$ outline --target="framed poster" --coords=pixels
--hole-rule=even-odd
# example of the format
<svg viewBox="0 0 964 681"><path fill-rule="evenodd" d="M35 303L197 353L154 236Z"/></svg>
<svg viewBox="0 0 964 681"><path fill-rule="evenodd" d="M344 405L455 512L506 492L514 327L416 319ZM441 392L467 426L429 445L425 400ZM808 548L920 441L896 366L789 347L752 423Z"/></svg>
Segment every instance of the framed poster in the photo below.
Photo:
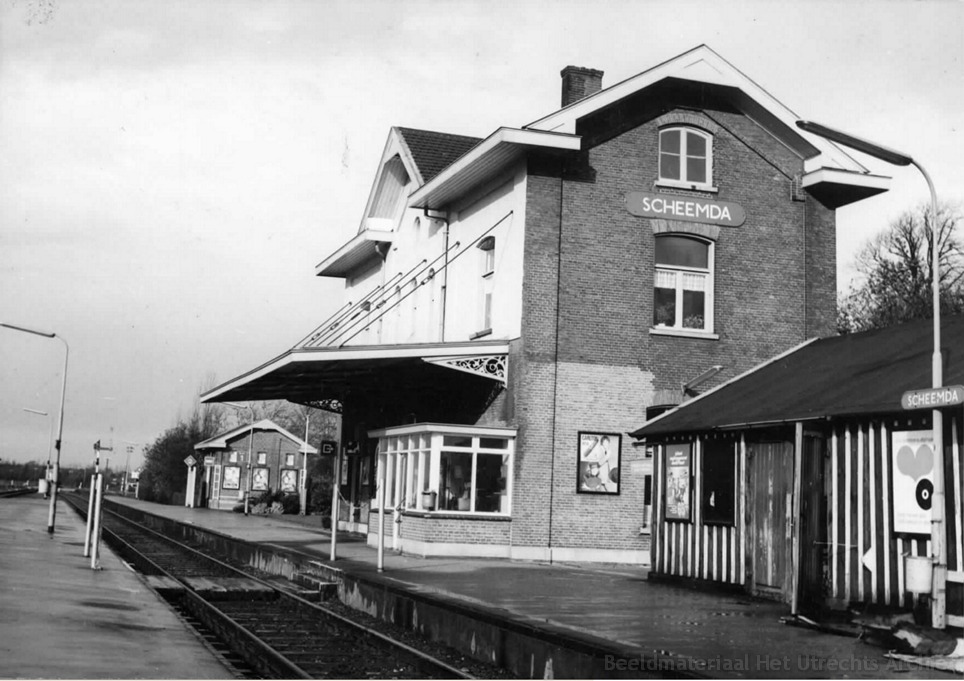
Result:
<svg viewBox="0 0 964 681"><path fill-rule="evenodd" d="M286 492L293 492L297 491L297 487L298 471L291 469L285 469L281 471L281 491Z"/></svg>
<svg viewBox="0 0 964 681"><path fill-rule="evenodd" d="M894 532L931 535L931 511L933 490L934 454L933 430L896 431L892 432L892 488Z"/></svg>
<svg viewBox="0 0 964 681"><path fill-rule="evenodd" d="M240 467L236 466L225 466L223 469L223 481L222 488L235 490L239 489L240 473Z"/></svg>
<svg viewBox="0 0 964 681"><path fill-rule="evenodd" d="M689 521L691 516L691 452L689 444L670 444L665 446L666 457L665 492L665 519L670 520Z"/></svg>
<svg viewBox="0 0 964 681"><path fill-rule="evenodd" d="M617 433L585 432L579 431L578 436L577 492L595 494L619 494L619 481L621 450L621 435Z"/></svg>
<svg viewBox="0 0 964 681"><path fill-rule="evenodd" d="M252 472L253 475L251 489L258 491L263 491L268 489L268 468L255 468Z"/></svg>

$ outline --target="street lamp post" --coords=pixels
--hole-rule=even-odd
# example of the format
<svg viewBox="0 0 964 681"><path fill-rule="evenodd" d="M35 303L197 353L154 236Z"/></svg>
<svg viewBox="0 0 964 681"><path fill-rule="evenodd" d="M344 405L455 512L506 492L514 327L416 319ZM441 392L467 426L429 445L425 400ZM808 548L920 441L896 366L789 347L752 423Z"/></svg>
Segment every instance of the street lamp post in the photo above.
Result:
<svg viewBox="0 0 964 681"><path fill-rule="evenodd" d="M940 331L940 292L938 210L936 190L927 171L909 155L868 141L814 122L798 120L795 124L801 129L897 166L914 165L923 176L930 192L931 210L933 330L932 387L939 388L943 385ZM944 472L943 423L942 412L935 408L932 413L933 438L935 449L931 513L932 517L931 550L933 560L932 597L932 627L942 630L946 625L946 551L944 513Z"/></svg>
<svg viewBox="0 0 964 681"><path fill-rule="evenodd" d="M68 360L69 356L69 346L64 338L54 333L44 332L5 323L0 323L2 327L48 338L56 338L64 343L65 349L60 407L58 420L57 437L55 444L55 461L52 473L50 501L48 520L48 532L51 536L54 532L56 513L56 505L59 482L59 474L61 451L66 388Z"/></svg>

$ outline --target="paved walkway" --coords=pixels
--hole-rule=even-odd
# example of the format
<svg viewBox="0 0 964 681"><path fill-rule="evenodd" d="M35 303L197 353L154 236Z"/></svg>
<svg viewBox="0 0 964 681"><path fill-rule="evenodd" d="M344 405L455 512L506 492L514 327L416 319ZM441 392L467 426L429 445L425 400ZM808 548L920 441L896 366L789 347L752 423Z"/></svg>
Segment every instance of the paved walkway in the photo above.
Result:
<svg viewBox="0 0 964 681"><path fill-rule="evenodd" d="M779 618L789 613L785 606L738 596L698 591L647 581L644 568L549 564L484 559L423 558L401 555L385 550L385 570L380 576L407 590L443 594L490 609L497 616L514 618L536 626L547 623L636 648L641 655L657 650L688 657L710 676L738 678L960 678L957 675L884 658L883 651L854 638L832 635L782 624ZM111 496L111 499L252 542L271 544L297 550L327 562L330 556L330 533L321 529L320 516L249 516L223 511L165 506ZM377 552L360 538L339 534L337 567L349 573L376 573ZM631 671L640 660L613 661Z"/></svg>
<svg viewBox="0 0 964 681"><path fill-rule="evenodd" d="M38 495L0 500L0 678L61 679L230 679L231 675L144 582L110 551L102 552L99 571L90 569L90 559L83 557L85 527L77 515L64 504L59 504L53 537L47 533L49 502Z"/></svg>

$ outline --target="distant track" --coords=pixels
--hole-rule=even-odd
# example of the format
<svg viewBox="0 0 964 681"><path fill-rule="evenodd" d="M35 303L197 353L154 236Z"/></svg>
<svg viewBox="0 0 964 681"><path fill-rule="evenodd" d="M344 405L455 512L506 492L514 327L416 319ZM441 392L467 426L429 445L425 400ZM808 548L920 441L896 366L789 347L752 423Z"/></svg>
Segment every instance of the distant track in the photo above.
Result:
<svg viewBox="0 0 964 681"><path fill-rule="evenodd" d="M432 656L347 619L323 607L267 583L144 526L105 510L103 516L104 540L182 613L182 619L203 623L203 637L227 658L243 659L243 664L230 663L237 676L273 678L394 678L445 679L474 677ZM66 494L63 498L82 516L86 516L87 501L78 495Z"/></svg>
<svg viewBox="0 0 964 681"><path fill-rule="evenodd" d="M20 488L0 491L0 499L5 498L10 498L29 495L38 493L38 489L35 487L29 487L25 488Z"/></svg>

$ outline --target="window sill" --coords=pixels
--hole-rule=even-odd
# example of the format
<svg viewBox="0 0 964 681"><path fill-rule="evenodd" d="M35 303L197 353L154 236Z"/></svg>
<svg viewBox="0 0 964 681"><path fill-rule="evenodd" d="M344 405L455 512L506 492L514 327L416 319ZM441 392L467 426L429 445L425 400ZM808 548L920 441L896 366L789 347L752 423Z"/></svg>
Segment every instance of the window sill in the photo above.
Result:
<svg viewBox="0 0 964 681"><path fill-rule="evenodd" d="M470 340L475 340L492 334L492 327L483 329L472 334L469 337Z"/></svg>
<svg viewBox="0 0 964 681"><path fill-rule="evenodd" d="M648 331L652 335L656 335L669 336L710 340L719 340L719 335L712 332L690 329L685 329L669 327L653 327Z"/></svg>
<svg viewBox="0 0 964 681"><path fill-rule="evenodd" d="M701 192L712 193L718 193L719 189L714 186L695 183L690 183L668 180L658 180L653 184L657 188L683 189Z"/></svg>
<svg viewBox="0 0 964 681"><path fill-rule="evenodd" d="M495 513L470 512L468 511L461 512L448 510L442 511L429 511L414 509L406 509L401 512L401 516L440 519L477 520L498 521L500 522L511 521L511 516L503 514ZM386 508L386 516L390 511Z"/></svg>

